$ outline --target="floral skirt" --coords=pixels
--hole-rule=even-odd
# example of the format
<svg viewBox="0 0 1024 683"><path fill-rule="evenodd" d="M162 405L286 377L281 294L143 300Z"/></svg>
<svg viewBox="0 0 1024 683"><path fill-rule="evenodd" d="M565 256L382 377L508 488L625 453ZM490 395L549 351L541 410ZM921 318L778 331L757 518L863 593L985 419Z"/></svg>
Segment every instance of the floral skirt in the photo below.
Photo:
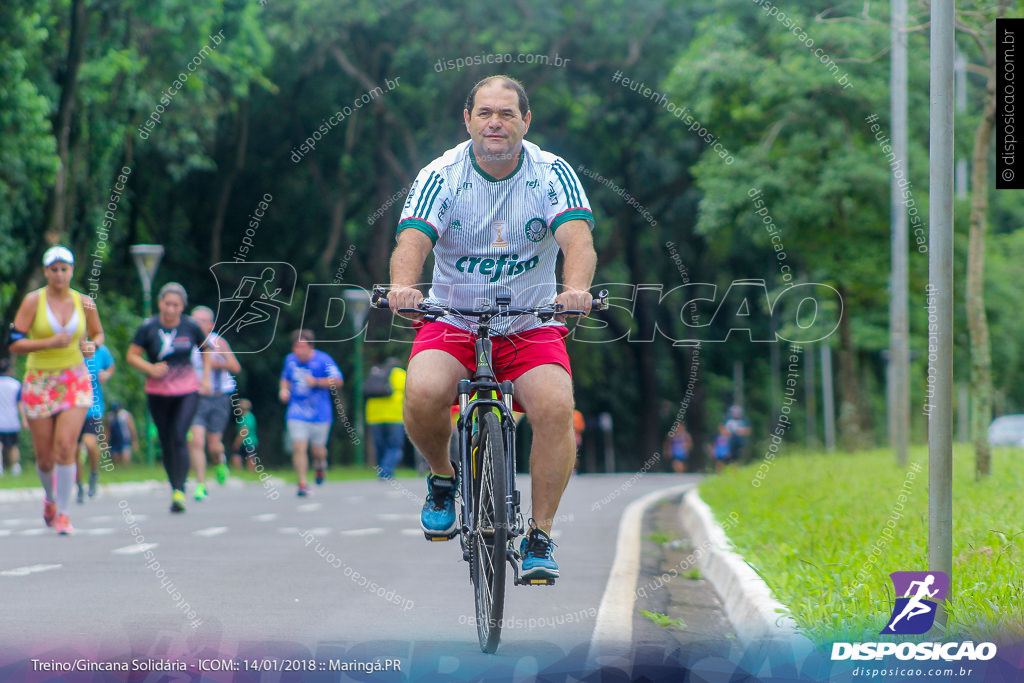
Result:
<svg viewBox="0 0 1024 683"><path fill-rule="evenodd" d="M22 400L25 405L26 414L29 419L36 419L50 417L70 408L92 406L93 396L91 378L85 364L81 363L69 368L53 370L29 370L25 377L22 390Z"/></svg>

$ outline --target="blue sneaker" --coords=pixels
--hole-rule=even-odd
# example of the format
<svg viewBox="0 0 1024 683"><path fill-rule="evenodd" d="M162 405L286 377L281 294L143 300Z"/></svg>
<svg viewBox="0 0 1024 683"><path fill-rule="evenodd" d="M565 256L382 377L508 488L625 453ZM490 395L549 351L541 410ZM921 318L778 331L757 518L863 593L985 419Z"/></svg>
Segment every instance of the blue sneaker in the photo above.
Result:
<svg viewBox="0 0 1024 683"><path fill-rule="evenodd" d="M535 526L522 541L520 551L522 558L522 579L527 580L542 580L559 578L558 564L553 560L552 554L553 542L548 535Z"/></svg>
<svg viewBox="0 0 1024 683"><path fill-rule="evenodd" d="M455 509L455 496L457 483L455 478L447 478L429 474L427 478L428 488L428 493L421 512L421 527L427 540L436 541L449 540L458 533Z"/></svg>

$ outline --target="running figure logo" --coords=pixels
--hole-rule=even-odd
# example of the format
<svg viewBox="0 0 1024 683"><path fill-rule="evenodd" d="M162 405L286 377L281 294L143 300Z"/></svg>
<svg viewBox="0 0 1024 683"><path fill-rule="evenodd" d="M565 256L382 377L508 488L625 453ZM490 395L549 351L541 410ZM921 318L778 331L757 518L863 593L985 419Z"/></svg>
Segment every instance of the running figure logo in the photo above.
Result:
<svg viewBox="0 0 1024 683"><path fill-rule="evenodd" d="M254 353L266 349L273 341L281 308L290 305L296 282L296 273L291 264L280 262L241 263L223 262L211 265L219 289L219 307L217 313L215 331L228 341L235 353Z"/></svg>
<svg viewBox="0 0 1024 683"><path fill-rule="evenodd" d="M924 634L933 626L937 605L946 599L949 586L949 577L943 572L937 571L919 572L903 571L890 574L895 590L896 600L888 625L879 633L885 635L894 634L911 635Z"/></svg>
<svg viewBox="0 0 1024 683"><path fill-rule="evenodd" d="M157 357L158 360L162 360L174 352L174 342L176 335L176 327L168 332L161 330L157 330L161 341L161 347Z"/></svg>

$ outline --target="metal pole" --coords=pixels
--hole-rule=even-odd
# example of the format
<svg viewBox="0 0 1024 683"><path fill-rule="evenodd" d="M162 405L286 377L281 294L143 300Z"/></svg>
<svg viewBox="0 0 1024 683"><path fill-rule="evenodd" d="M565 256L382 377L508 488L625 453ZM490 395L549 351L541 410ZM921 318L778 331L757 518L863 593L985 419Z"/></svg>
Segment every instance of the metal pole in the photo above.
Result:
<svg viewBox="0 0 1024 683"><path fill-rule="evenodd" d="M613 440L613 420L611 414L607 412L603 412L599 414L599 426L603 433L604 449L604 466L606 474L615 472L615 464Z"/></svg>
<svg viewBox="0 0 1024 683"><path fill-rule="evenodd" d="M967 383L962 380L958 382L957 441L961 443L967 443L970 441L969 436L969 396Z"/></svg>
<svg viewBox="0 0 1024 683"><path fill-rule="evenodd" d="M816 390L814 351L813 346L807 345L804 352L805 366L805 379L804 383L805 389L806 421L806 439L808 451L818 447L817 427Z"/></svg>
<svg viewBox="0 0 1024 683"><path fill-rule="evenodd" d="M891 401L889 409L890 443L895 452L897 462L902 469L906 467L909 436L909 327L908 300L908 215L902 200L904 189L909 187L909 170L907 166L907 66L905 25L906 17L906 0L892 0L891 23L891 110L893 151L895 156L892 166L891 183L892 259L890 313L890 347L889 380Z"/></svg>
<svg viewBox="0 0 1024 683"><path fill-rule="evenodd" d="M830 453L835 452L835 417L833 387L833 379L831 357L831 348L827 345L823 344L821 348L821 365L823 402L824 435L826 451Z"/></svg>
<svg viewBox="0 0 1024 683"><path fill-rule="evenodd" d="M778 420L781 412L782 394L780 343L776 336L778 316L771 316L770 325L772 342L770 344L770 363L771 419L773 424Z"/></svg>
<svg viewBox="0 0 1024 683"><path fill-rule="evenodd" d="M954 64L955 72L956 111L961 115L965 115L967 110L967 59L961 51L957 50ZM966 158L962 157L956 161L955 179L956 197L963 199L967 197L969 180L968 165Z"/></svg>
<svg viewBox="0 0 1024 683"><path fill-rule="evenodd" d="M936 306L937 324L929 327L929 345L938 347L934 362L930 362L929 381L934 381L934 395L928 421L929 443L929 569L945 572L950 578L952 590L952 429L953 289L953 181L954 101L953 94L954 0L934 0L931 6L930 88L930 177L929 292ZM938 624L946 625L946 614L941 604L935 619Z"/></svg>

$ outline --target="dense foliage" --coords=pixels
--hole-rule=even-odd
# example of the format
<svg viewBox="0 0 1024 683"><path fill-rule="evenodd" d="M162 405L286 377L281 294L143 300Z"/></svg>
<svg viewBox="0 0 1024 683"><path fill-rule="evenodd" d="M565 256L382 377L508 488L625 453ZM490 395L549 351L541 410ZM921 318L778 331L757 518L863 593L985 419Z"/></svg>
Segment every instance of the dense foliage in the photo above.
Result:
<svg viewBox="0 0 1024 683"><path fill-rule="evenodd" d="M159 242L167 248L155 285L174 279L187 285L192 301L216 308L222 293L210 268L215 262L285 262L295 269L296 287L268 349L244 355L240 391L253 400L270 461L279 460L283 412L275 397L288 332L302 323L309 285L331 283L367 287L383 281L402 199L418 168L466 137L461 118L465 94L480 77L506 71L526 84L534 116L529 138L576 167L597 214L598 277L618 299L603 323L589 321L571 346L580 410L590 419L583 466L594 467L604 455L596 415L613 415L619 469L636 469L652 457L675 422L686 422L698 444L706 444L733 398L737 363L742 367L744 401L758 442L766 442L784 398L791 345L766 343L775 333L801 341L798 310L779 299L796 283L823 283L842 295L842 323L823 341L802 345L805 360L826 343L836 350L841 435L852 445L883 440L889 244L889 165L868 116L888 131L888 16L860 17L860 3L842 4L824 16L813 2L790 2L786 23L768 2L693 3L686 0L539 2L454 7L430 2L296 0L124 3L107 0L10 0L0 4L0 306L7 325L25 292L41 283L39 256L48 243L68 243L79 256L77 287L93 286L118 359L141 313L141 292L128 245ZM999 413L1024 408L1014 288L1022 207L993 192L989 305ZM915 205L927 227L927 42L919 30L911 34L911 178ZM916 433L923 437L926 260L911 235L913 385L911 392ZM802 360L788 440L809 441L821 432L820 364L812 374ZM141 381L124 365L110 393L141 411ZM965 150L980 101L979 79L968 92L969 112L958 121L958 145ZM366 343L367 363L408 351L405 331L398 341ZM351 377L355 345L341 341L323 346ZM825 296L816 328L830 332L840 310ZM387 315L372 317L370 339L386 338ZM339 436L331 446L344 461L352 458L352 442ZM767 214L784 246L783 259L763 218ZM729 288L739 280L763 280L766 287ZM816 403L807 422L806 382ZM706 339L699 349L671 340ZM966 198L956 228L966 231Z"/></svg>

